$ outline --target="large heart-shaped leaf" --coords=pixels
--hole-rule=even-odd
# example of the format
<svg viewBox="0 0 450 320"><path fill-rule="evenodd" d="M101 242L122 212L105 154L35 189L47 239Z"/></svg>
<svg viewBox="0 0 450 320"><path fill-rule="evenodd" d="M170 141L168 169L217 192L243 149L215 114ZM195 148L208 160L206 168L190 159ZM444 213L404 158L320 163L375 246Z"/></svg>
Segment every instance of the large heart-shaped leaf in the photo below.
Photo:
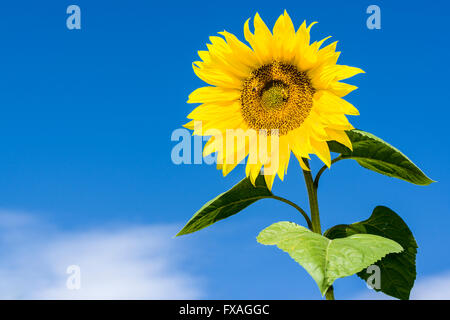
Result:
<svg viewBox="0 0 450 320"><path fill-rule="evenodd" d="M177 235L178 236L195 232L208 226L218 221L226 218L237 213L258 200L272 197L273 195L269 189L268 190L263 174L257 177L254 187L249 178L245 178L231 189L221 194L208 202L194 214L194 215Z"/></svg>
<svg viewBox="0 0 450 320"><path fill-rule="evenodd" d="M297 262L302 265L317 283L323 296L336 279L352 275L371 265L389 253L398 252L402 252L402 247L395 241L374 235L366 234L356 234L348 237L332 240L311 231L294 223L285 221L273 224L262 231L257 237L257 241L265 245L277 245L277 247L286 252Z"/></svg>
<svg viewBox="0 0 450 320"><path fill-rule="evenodd" d="M376 172L389 176L405 180L411 183L419 185L427 185L435 181L429 178L405 155L397 149L381 139L369 133L359 130L349 130L347 134L353 146L353 151L341 144L335 141L328 142L329 147L332 152L341 153L342 159L354 159L363 167Z"/></svg>
<svg viewBox="0 0 450 320"><path fill-rule="evenodd" d="M376 290L400 299L408 299L416 277L416 264L417 244L412 233L404 221L395 212L384 206L378 206L374 210L370 218L364 221L348 225L338 225L326 231L324 235L331 239L335 239L350 236L354 234L372 234L377 235L394 240L404 248L404 252L390 254L385 257L375 264L380 267L380 288L373 288ZM371 275L364 270L357 275L364 280L367 280Z"/></svg>

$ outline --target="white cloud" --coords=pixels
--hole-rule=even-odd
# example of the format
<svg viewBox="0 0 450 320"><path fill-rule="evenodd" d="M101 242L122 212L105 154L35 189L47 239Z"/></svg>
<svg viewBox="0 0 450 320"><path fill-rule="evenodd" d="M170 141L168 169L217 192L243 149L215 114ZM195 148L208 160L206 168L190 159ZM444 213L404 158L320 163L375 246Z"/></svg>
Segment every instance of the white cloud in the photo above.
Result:
<svg viewBox="0 0 450 320"><path fill-rule="evenodd" d="M196 299L202 297L202 280L183 270L182 264L187 249L179 246L183 243L172 238L176 230L172 226L158 225L97 229L88 231L60 232L53 227L40 224L30 215L0 211L0 299ZM81 275L81 288L77 290L69 290L65 284L69 276L66 272L68 265L76 265L80 267Z"/></svg>
<svg viewBox="0 0 450 320"><path fill-rule="evenodd" d="M424 277L418 281L413 289L412 294L412 299L421 300L450 300L450 271L436 275Z"/></svg>
<svg viewBox="0 0 450 320"><path fill-rule="evenodd" d="M442 273L434 275L421 277L417 279L415 284L411 292L410 300L450 300L450 270ZM378 293L372 290L368 290L361 294L355 299L393 299L393 298L378 292Z"/></svg>

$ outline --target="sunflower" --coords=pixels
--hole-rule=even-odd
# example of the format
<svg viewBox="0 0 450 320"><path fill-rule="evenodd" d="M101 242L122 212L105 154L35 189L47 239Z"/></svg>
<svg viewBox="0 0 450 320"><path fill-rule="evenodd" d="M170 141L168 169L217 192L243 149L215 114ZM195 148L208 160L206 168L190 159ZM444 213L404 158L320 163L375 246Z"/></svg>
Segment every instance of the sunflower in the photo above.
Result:
<svg viewBox="0 0 450 320"><path fill-rule="evenodd" d="M310 159L310 154L315 154L329 167L332 163L327 141L335 140L350 148L352 144L344 131L353 129L345 115L359 115L358 109L342 98L357 87L339 81L364 72L359 68L336 64L340 53L335 51L337 42L321 47L329 37L317 42L310 43L310 31L315 22L308 25L304 22L296 32L292 21L286 11L277 19L272 33L257 12L254 18L254 32L252 33L247 19L244 26L244 36L250 47L243 43L234 35L225 31L218 33L222 36L210 36L211 44L207 44L207 51L198 51L201 61L193 62L194 73L209 85L197 89L190 94L188 103L201 103L187 117L192 120L184 126L193 130L193 135L210 136L203 150L204 156L217 152L217 167L226 175L248 156L246 167L246 174L254 184L262 168L267 185L271 189L274 179L277 174L282 181L288 167L291 150L304 170L310 170L303 159ZM253 135L246 134L244 146L226 142L228 130L242 130ZM268 157L257 156L265 145L268 149ZM210 134L213 128L218 134ZM265 171L271 165L271 172Z"/></svg>

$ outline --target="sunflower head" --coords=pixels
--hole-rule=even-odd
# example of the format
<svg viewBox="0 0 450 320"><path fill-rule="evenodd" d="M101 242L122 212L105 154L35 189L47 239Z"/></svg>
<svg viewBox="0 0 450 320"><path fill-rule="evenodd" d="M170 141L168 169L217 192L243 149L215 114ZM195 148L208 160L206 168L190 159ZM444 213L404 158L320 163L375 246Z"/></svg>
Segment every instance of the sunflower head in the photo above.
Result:
<svg viewBox="0 0 450 320"><path fill-rule="evenodd" d="M340 53L336 51L336 42L321 47L327 38L317 42L310 43L310 30L314 23L307 26L306 21L296 30L286 10L277 20L272 33L257 13L253 19L254 31L250 30L248 19L244 26L244 36L249 45L243 43L232 34L225 31L219 33L222 37L212 35L206 51L199 51L200 60L193 63L194 71L198 77L210 85L198 89L191 93L188 102L201 104L187 116L191 121L185 125L197 135L212 136L204 148L204 156L216 152L218 167L225 175L247 157L246 173L253 183L263 167L267 185L270 189L276 175L283 179L287 169L291 152L295 155L304 170L309 170L303 159L315 154L327 165L332 164L327 141L335 140L351 148L351 144L344 130L354 129L345 115L359 115L358 110L342 98L357 88L341 81L364 71L358 68L336 64ZM242 143L235 143L235 137L241 138ZM236 136L236 129L242 134Z"/></svg>

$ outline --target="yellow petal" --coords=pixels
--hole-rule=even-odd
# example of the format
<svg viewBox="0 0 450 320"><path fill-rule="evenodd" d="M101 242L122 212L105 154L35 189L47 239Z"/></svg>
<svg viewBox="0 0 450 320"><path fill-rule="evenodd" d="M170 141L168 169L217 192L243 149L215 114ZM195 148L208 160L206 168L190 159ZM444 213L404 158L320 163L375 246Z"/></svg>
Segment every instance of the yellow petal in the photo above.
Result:
<svg viewBox="0 0 450 320"><path fill-rule="evenodd" d="M288 63L293 61L295 57L294 52L295 43L296 37L295 29L292 21L286 11L278 18L273 29L274 49L274 59Z"/></svg>
<svg viewBox="0 0 450 320"><path fill-rule="evenodd" d="M272 35L270 31L264 22L261 18L257 12L254 18L254 34L251 33L249 28L248 19L244 26L244 35L246 40L248 41L256 55L260 64L263 64L271 62L273 56L272 51Z"/></svg>
<svg viewBox="0 0 450 320"><path fill-rule="evenodd" d="M348 84L335 81L337 82L331 82L328 88L330 90L334 93L339 97L343 97L350 93L351 92L357 89L358 87Z"/></svg>
<svg viewBox="0 0 450 320"><path fill-rule="evenodd" d="M344 130L336 130L328 128L326 128L326 130L331 139L336 141L342 144L351 150L353 150L352 144L348 136Z"/></svg>
<svg viewBox="0 0 450 320"><path fill-rule="evenodd" d="M337 96L331 92L327 90L321 90L315 93L313 102L315 107L319 112L334 113L342 113L350 115L359 115L359 111L351 104L345 100Z"/></svg>
<svg viewBox="0 0 450 320"><path fill-rule="evenodd" d="M329 64L327 65L323 65L318 68L313 70L308 73L312 79L313 84L316 88L321 89L326 89L330 87L331 83L337 81L341 80L346 79L360 73L364 73L364 71L359 68L352 67L343 65L333 65Z"/></svg>
<svg viewBox="0 0 450 320"><path fill-rule="evenodd" d="M298 157L297 156L297 160L298 160L300 165L302 169L306 171L310 171L310 169L306 164L303 159L304 158Z"/></svg>
<svg viewBox="0 0 450 320"><path fill-rule="evenodd" d="M228 32L224 31L223 32L219 32L219 34L223 35L231 49L237 58L239 58L243 64L250 68L255 68L257 64L257 59L253 51L246 45L242 42L234 35Z"/></svg>
<svg viewBox="0 0 450 320"><path fill-rule="evenodd" d="M261 170L262 165L261 163L253 164L249 164L248 162L246 170L246 174L249 178L250 176L250 181L251 181L254 186L255 184L256 179L259 175Z"/></svg>
<svg viewBox="0 0 450 320"><path fill-rule="evenodd" d="M268 189L271 190L273 185L274 180L276 175L276 173L274 174L268 175L264 175L265 181Z"/></svg>
<svg viewBox="0 0 450 320"><path fill-rule="evenodd" d="M329 149L327 143L323 141L319 141L313 140L315 141L311 141L312 146L315 154L329 167L331 166L331 157Z"/></svg>
<svg viewBox="0 0 450 320"><path fill-rule="evenodd" d="M190 130L194 130L194 124L195 120L192 120L187 123L182 126Z"/></svg>
<svg viewBox="0 0 450 320"><path fill-rule="evenodd" d="M214 71L203 68L203 64L200 62L193 62L193 69L196 75L202 80L211 85L218 86L231 89L241 89L242 83L240 79L236 78L224 73L217 70Z"/></svg>
<svg viewBox="0 0 450 320"><path fill-rule="evenodd" d="M290 154L290 150L289 141L287 137L283 136L279 138L279 142L278 159L279 164L278 166L277 173L281 180L283 181L285 173L286 173L289 162Z"/></svg>
<svg viewBox="0 0 450 320"><path fill-rule="evenodd" d="M335 65L336 69L334 74L335 76L335 80L341 80L349 78L361 73L365 73L362 69L355 67L348 66L344 65Z"/></svg>
<svg viewBox="0 0 450 320"><path fill-rule="evenodd" d="M241 94L239 90L229 89L218 87L202 87L195 90L190 94L187 103L207 103L211 102L221 104L225 103L229 103L229 101L235 101L240 99Z"/></svg>

